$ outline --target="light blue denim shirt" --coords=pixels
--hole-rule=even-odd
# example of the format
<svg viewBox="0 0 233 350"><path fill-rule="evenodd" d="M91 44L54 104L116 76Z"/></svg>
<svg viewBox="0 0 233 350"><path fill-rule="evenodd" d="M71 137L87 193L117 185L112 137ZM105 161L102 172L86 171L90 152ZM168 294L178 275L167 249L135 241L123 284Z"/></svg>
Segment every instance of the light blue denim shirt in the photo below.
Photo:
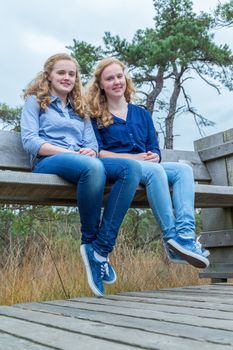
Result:
<svg viewBox="0 0 233 350"><path fill-rule="evenodd" d="M81 148L90 148L97 152L98 152L98 145L90 120L86 118L82 118L76 114L70 102L68 102L67 106L64 108L59 97L53 96L51 98L51 102L46 110L41 109L36 99L36 96L29 96L26 100L22 111L21 120L21 136L24 148L31 156L31 163L33 163L42 144L46 143L72 150L77 151Z"/></svg>

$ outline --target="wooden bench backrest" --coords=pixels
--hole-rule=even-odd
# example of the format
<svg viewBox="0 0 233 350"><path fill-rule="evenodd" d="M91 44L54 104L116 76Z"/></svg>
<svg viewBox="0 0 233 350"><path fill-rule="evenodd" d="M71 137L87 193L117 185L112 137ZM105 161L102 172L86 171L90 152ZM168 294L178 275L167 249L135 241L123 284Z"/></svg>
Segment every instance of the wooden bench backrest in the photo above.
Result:
<svg viewBox="0 0 233 350"><path fill-rule="evenodd" d="M0 131L0 169L8 170L12 170L31 171L29 157L23 149L21 140L20 133L16 132L4 131ZM207 170L204 164L199 157L198 152L190 151L166 150L162 150L162 160L172 162L183 162L189 164L193 167L194 172L195 180L199 182L210 182L211 179Z"/></svg>

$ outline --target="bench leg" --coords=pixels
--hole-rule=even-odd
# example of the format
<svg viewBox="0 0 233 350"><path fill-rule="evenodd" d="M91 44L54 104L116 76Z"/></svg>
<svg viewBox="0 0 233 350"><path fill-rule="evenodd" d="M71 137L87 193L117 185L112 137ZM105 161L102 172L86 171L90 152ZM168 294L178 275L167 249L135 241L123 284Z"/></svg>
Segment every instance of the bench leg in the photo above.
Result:
<svg viewBox="0 0 233 350"><path fill-rule="evenodd" d="M209 267L199 273L200 278L211 278L212 283L227 282L227 278L233 278L233 213L231 208L226 209L203 209L201 213L203 231L200 240L202 245L210 251L210 263Z"/></svg>
<svg viewBox="0 0 233 350"><path fill-rule="evenodd" d="M202 209L202 220L203 232L201 240L203 244L203 246L210 250L210 266L202 272L200 273L200 277L205 277L213 279L225 279L233 277L233 208L221 208L221 205L220 208ZM195 150L199 152L202 160L204 161L210 176L212 180L210 184L215 185L233 186L233 155L228 152L228 148L223 145L228 142L233 142L233 129L229 129L229 130L205 137L194 142ZM218 147L215 149L221 149L221 155L215 159L215 153L211 153L211 148Z"/></svg>
<svg viewBox="0 0 233 350"><path fill-rule="evenodd" d="M211 278L211 284L220 283L227 283L228 279L227 281L227 278Z"/></svg>

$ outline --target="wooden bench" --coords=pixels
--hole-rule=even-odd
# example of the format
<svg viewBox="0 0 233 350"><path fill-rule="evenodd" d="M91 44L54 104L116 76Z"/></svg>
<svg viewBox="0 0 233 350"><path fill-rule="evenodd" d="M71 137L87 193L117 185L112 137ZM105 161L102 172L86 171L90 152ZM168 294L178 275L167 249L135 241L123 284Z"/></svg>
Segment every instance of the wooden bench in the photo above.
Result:
<svg viewBox="0 0 233 350"><path fill-rule="evenodd" d="M201 213L203 230L201 238L202 244L211 251L210 266L200 273L200 277L205 277L217 281L225 281L233 276L233 153L233 129L194 141L195 151L162 150L163 161L175 161L189 163L193 168L195 180L195 208L204 208ZM19 132L0 131L0 203L9 204L25 204L67 206L76 206L75 186L55 175L43 174L34 174L30 172L29 156L23 150ZM139 187L131 207L142 208L148 208L148 203L144 187ZM104 202L109 190L109 186L106 187Z"/></svg>

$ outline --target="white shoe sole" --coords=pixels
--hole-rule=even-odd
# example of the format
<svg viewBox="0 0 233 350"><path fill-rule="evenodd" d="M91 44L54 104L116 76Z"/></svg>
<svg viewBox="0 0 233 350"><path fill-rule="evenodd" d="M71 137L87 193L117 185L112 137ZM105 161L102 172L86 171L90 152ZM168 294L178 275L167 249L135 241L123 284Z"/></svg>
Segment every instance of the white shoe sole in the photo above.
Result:
<svg viewBox="0 0 233 350"><path fill-rule="evenodd" d="M117 278L116 273L114 273L114 278L111 282L107 281L103 280L105 279L102 280L104 284L110 285L116 282Z"/></svg>
<svg viewBox="0 0 233 350"><path fill-rule="evenodd" d="M199 254L197 254L193 252L186 249L178 243L173 239L169 239L167 242L167 243L171 249L179 255L183 257L188 263L195 267L200 268L205 268L209 266L209 260L205 257Z"/></svg>
<svg viewBox="0 0 233 350"><path fill-rule="evenodd" d="M174 264L177 264L188 265L188 262L185 260L179 259L175 259L171 258L168 254L167 256L169 261L170 262Z"/></svg>
<svg viewBox="0 0 233 350"><path fill-rule="evenodd" d="M80 251L84 264L86 271L88 282L89 285L94 294L97 296L103 297L105 295L96 287L92 277L91 266L90 268L89 260L86 253L85 245L83 243L80 247Z"/></svg>

